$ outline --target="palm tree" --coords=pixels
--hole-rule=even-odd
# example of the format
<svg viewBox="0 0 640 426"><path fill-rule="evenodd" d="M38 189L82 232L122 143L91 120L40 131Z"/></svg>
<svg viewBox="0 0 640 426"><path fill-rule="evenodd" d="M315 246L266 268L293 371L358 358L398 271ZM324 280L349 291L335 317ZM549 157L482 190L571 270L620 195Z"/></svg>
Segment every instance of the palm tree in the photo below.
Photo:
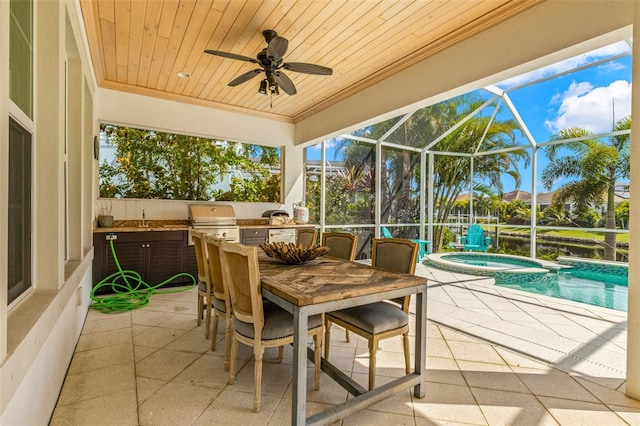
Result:
<svg viewBox="0 0 640 426"><path fill-rule="evenodd" d="M491 120L487 117L479 116L470 120L463 126L438 143L437 150L443 152L474 153L481 143L483 151L498 150L515 144L516 134L520 129L515 120ZM434 221L438 223L445 223L453 208L455 201L461 193L469 189L471 161L469 157L437 155L434 161L433 191L437 209ZM521 180L519 172L520 162L524 162L524 167L528 167L529 153L523 149L473 157L474 192L492 197L501 197L503 191L502 178L504 174L511 176L518 188ZM447 116L441 125L450 127L481 105L482 100L464 99L453 100L455 116ZM435 250L440 247L444 238L444 228L440 226L435 229L433 246Z"/></svg>
<svg viewBox="0 0 640 426"><path fill-rule="evenodd" d="M420 174L420 155L384 146L381 175L381 194L376 194L382 201L382 221L390 223L410 223L418 221L420 211L418 205ZM402 146L423 148L484 103L481 99L471 96L461 96L417 111L385 139ZM491 120L487 117L475 117L437 144L437 151L474 153L482 141L484 150L498 149L513 145L518 125L514 120ZM469 187L470 158L466 157L437 155L434 162L434 173L432 177L437 216L434 220L439 223L445 222L457 197ZM520 179L518 165L521 159L528 163L529 156L525 149L476 157L474 161L474 192L499 197L502 192L502 177L504 173L510 174L519 186ZM375 186L374 146L362 143L341 141L336 151L342 151L345 166L353 176L360 176L366 167L370 167L369 183L358 187L360 191L367 189L373 194ZM357 135L375 140L387 134L397 122L396 118L362 129ZM445 230L438 226L433 243L434 250L441 246ZM373 217L373 196L371 201L370 216ZM363 209L362 223L368 223ZM338 190L344 193L346 188Z"/></svg>
<svg viewBox="0 0 640 426"><path fill-rule="evenodd" d="M573 201L578 211L591 207L601 205L606 193L606 216L605 229L610 230L616 229L615 214L615 184L618 179L628 179L630 172L630 133L607 137L606 141L594 136L592 132L579 128L571 128L562 130L553 136L554 140L572 139L568 143L551 145L544 148L549 161L542 173L542 184L550 191L554 183L563 178L573 179L561 187L554 196L553 203L557 205L563 205L569 200ZM616 233L608 230L605 234L604 245L604 260L615 260L616 250ZM613 124L613 132L631 129L631 117L627 116ZM561 156L563 150L569 152Z"/></svg>

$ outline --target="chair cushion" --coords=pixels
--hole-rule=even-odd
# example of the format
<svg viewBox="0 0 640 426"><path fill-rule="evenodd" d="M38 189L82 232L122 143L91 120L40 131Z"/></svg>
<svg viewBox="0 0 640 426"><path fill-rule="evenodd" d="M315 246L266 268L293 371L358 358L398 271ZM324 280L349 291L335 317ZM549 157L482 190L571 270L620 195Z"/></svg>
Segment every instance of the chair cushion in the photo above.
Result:
<svg viewBox="0 0 640 426"><path fill-rule="evenodd" d="M199 280L198 281L198 290L201 292L207 292L207 286L205 281Z"/></svg>
<svg viewBox="0 0 640 426"><path fill-rule="evenodd" d="M216 298L214 295L212 298L212 304L215 310L219 311L220 312L225 313L226 311L225 301L222 299Z"/></svg>
<svg viewBox="0 0 640 426"><path fill-rule="evenodd" d="M264 326L262 332L262 340L272 340L287 337L293 335L293 318L292 314L273 303L263 303L264 321ZM233 326L236 331L242 335L249 338L255 338L253 324L249 323L243 322L234 317L233 320ZM322 327L322 319L321 315L314 315L309 317L308 322L308 329L310 330L318 327Z"/></svg>
<svg viewBox="0 0 640 426"><path fill-rule="evenodd" d="M375 302L375 303L354 307L328 313L329 318L334 317L365 331L373 335L400 328L408 325L408 315L396 306L386 302Z"/></svg>

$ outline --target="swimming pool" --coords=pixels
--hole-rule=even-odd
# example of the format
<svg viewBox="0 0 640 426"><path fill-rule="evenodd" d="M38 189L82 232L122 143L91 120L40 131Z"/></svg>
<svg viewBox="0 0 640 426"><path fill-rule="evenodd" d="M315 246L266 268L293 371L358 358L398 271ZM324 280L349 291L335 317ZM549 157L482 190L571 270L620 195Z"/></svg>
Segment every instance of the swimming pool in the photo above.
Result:
<svg viewBox="0 0 640 426"><path fill-rule="evenodd" d="M428 255L428 265L455 272L494 277L497 286L515 289L622 311L627 311L628 265L615 262L596 261L570 257L560 257L557 263L540 260L507 255L478 253L442 253L435 255Z"/></svg>

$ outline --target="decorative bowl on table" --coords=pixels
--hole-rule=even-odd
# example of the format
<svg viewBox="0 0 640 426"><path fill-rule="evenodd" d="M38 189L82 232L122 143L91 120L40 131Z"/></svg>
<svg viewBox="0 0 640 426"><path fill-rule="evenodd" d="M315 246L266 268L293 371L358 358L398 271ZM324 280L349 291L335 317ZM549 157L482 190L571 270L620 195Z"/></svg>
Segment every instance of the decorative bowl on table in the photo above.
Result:
<svg viewBox="0 0 640 426"><path fill-rule="evenodd" d="M277 242L272 243L264 243L260 244L260 248L264 251L267 256L278 259L287 264L299 264L307 262L325 254L329 252L329 248L325 246L310 245L310 246L297 245L293 243Z"/></svg>

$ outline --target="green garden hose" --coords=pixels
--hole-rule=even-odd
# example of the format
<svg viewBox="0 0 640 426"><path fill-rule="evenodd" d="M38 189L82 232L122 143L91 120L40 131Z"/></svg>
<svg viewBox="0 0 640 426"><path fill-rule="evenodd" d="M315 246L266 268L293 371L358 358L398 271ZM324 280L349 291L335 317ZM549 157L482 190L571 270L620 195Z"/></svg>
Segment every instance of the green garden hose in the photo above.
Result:
<svg viewBox="0 0 640 426"><path fill-rule="evenodd" d="M160 294L171 293L189 290L195 286L197 282L195 277L188 273L179 273L160 283L154 286L150 285L144 281L138 272L131 270L123 270L120 265L114 247L113 240L110 240L110 246L112 255L118 270L100 281L91 291L90 296L93 301L90 307L104 313L120 312L142 308L147 305L152 294L156 293ZM189 287L169 290L167 289L159 290L160 287L182 276L188 276L194 282ZM104 287L109 287L115 293L103 296L95 296L96 291Z"/></svg>

